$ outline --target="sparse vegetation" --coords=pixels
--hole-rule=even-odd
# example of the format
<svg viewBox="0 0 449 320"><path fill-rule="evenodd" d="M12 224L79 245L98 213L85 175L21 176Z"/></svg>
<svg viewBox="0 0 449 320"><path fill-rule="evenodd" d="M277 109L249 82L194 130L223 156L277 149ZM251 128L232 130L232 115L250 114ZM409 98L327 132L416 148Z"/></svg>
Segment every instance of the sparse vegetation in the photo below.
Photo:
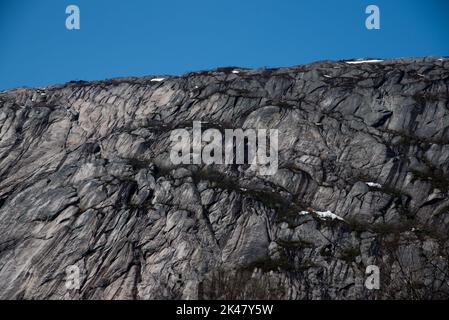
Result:
<svg viewBox="0 0 449 320"><path fill-rule="evenodd" d="M208 181L212 183L213 187L219 188L225 190L235 191L238 192L242 192L239 186L237 179L224 174L218 171L212 169L204 168L206 169L201 169L193 173L192 178L197 185L201 181Z"/></svg>
<svg viewBox="0 0 449 320"><path fill-rule="evenodd" d="M412 97L419 105L423 106L427 104L427 103L431 103L438 102L440 99L440 97L436 94L428 92L416 92Z"/></svg>
<svg viewBox="0 0 449 320"><path fill-rule="evenodd" d="M203 169L193 173L193 178L196 184L202 180L210 181L213 185L215 187L226 190L234 191L246 196L252 198L266 206L267 208L272 209L277 213L277 221L282 222L293 223L299 212L303 210L303 206L299 204L282 197L279 193L263 189L242 189L239 184L237 178L231 177L215 170L209 169Z"/></svg>
<svg viewBox="0 0 449 320"><path fill-rule="evenodd" d="M281 255L281 257L277 259L274 260L269 257L262 258L245 265L240 269L248 271L253 271L254 269L258 269L263 271L264 272L276 271L283 270L288 270L292 269L292 268L288 260L286 255Z"/></svg>
<svg viewBox="0 0 449 320"><path fill-rule="evenodd" d="M430 169L426 172L421 172L416 170L412 170L411 172L414 180L418 180L425 181L429 182L435 188L437 188L444 192L448 191L449 189L449 176L448 176L444 174L439 170L435 168L428 168Z"/></svg>
<svg viewBox="0 0 449 320"><path fill-rule="evenodd" d="M340 259L344 260L345 262L350 263L355 262L355 260L357 256L360 256L361 252L360 253L360 248L356 247L351 247L347 248L344 248L341 253L340 255Z"/></svg>
<svg viewBox="0 0 449 320"><path fill-rule="evenodd" d="M276 300L285 298L286 290L281 281L266 274L256 273L246 270L233 270L227 271L223 269L218 269L210 274L199 284L198 293L198 298L201 300L251 300Z"/></svg>
<svg viewBox="0 0 449 320"><path fill-rule="evenodd" d="M381 234L379 235L399 234L403 232L408 231L411 229L414 224L412 221L406 221L402 223L377 223L372 225L370 229L374 233Z"/></svg>

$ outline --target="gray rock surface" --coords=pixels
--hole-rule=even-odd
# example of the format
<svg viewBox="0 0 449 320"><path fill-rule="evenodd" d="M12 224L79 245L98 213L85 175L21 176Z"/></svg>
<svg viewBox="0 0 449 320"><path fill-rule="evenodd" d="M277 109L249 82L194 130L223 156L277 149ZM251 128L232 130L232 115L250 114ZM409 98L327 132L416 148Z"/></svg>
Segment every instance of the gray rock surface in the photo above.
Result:
<svg viewBox="0 0 449 320"><path fill-rule="evenodd" d="M226 68L151 81L152 77L126 78L88 82L80 81L37 89L22 88L0 93L0 299L144 299L252 297L295 299L447 299L449 295L449 59L430 57L355 64L327 61L289 68L253 70ZM263 176L243 165L172 165L169 158L171 129L192 127L193 120L200 120L215 128L275 128L279 130L279 170L274 176ZM380 290L368 290L364 285L368 265L377 265L381 273ZM80 271L80 288L67 288L67 266L77 266ZM344 220L321 217L319 212L333 212ZM235 283L241 295L231 296Z"/></svg>

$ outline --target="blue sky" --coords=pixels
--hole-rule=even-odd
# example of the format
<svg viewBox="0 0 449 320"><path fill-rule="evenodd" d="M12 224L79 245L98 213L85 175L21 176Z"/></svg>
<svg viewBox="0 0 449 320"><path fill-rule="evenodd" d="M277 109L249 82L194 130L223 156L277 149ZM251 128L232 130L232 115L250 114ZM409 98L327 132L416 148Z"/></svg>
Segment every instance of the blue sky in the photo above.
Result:
<svg viewBox="0 0 449 320"><path fill-rule="evenodd" d="M221 66L268 67L297 65L325 59L335 60L362 57L376 57L385 58L433 55L449 55L449 0L439 0L257 0L129 0L125 1L103 0L27 0L0 0L0 90L22 86L41 86L75 80L89 80L115 77L166 74L180 75L186 72L213 68ZM78 5L81 12L81 30L68 31L65 26L65 7L70 4ZM370 4L378 5L381 11L381 30L366 30L365 25L365 8Z"/></svg>

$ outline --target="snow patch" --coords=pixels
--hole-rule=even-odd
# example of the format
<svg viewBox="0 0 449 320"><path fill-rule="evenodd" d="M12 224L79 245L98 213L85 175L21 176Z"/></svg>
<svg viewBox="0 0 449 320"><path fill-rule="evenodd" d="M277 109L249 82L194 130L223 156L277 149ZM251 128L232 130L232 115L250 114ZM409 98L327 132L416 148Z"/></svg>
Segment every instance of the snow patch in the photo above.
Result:
<svg viewBox="0 0 449 320"><path fill-rule="evenodd" d="M360 60L350 61L346 61L347 64L355 64L372 63L377 63L385 61L383 60L377 59L373 59L371 60Z"/></svg>
<svg viewBox="0 0 449 320"><path fill-rule="evenodd" d="M322 212L318 211L312 211L321 219L326 219L339 220L344 221L344 219L339 216L335 214L330 211L326 211ZM299 215L303 215L302 216L311 214L311 212L307 211L303 211L299 212Z"/></svg>
<svg viewBox="0 0 449 320"><path fill-rule="evenodd" d="M149 81L154 82L160 82L166 79L164 78L154 78Z"/></svg>
<svg viewBox="0 0 449 320"><path fill-rule="evenodd" d="M382 188L382 185L378 183L372 182L366 182L366 184L370 187L378 188Z"/></svg>
<svg viewBox="0 0 449 320"><path fill-rule="evenodd" d="M330 211L321 212L317 211L315 213L322 219L331 218L329 219L335 220L335 219L343 221L345 220L339 216L335 214Z"/></svg>
<svg viewBox="0 0 449 320"><path fill-rule="evenodd" d="M233 70L232 73L234 74L238 74L241 72L237 70Z"/></svg>

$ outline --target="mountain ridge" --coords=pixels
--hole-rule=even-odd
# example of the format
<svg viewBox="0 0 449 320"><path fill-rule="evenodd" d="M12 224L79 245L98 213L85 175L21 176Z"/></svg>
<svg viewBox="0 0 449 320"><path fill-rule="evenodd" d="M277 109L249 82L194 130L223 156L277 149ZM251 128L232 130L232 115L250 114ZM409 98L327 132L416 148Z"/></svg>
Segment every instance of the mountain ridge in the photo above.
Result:
<svg viewBox="0 0 449 320"><path fill-rule="evenodd" d="M297 299L445 299L449 297L449 196L449 59L440 57L398 59L355 64L327 61L292 67L263 69L222 68L177 76L126 77L97 81L80 81L37 88L19 88L0 93L0 288L0 297L8 299L77 299L268 298ZM245 164L219 165L173 165L170 160L170 133L177 128L192 130L194 121L203 121L216 130L243 128L279 130L279 169L272 176L262 176ZM380 269L380 289L371 291L365 286L366 268L375 265ZM74 265L79 272L79 288L67 288L67 269Z"/></svg>

